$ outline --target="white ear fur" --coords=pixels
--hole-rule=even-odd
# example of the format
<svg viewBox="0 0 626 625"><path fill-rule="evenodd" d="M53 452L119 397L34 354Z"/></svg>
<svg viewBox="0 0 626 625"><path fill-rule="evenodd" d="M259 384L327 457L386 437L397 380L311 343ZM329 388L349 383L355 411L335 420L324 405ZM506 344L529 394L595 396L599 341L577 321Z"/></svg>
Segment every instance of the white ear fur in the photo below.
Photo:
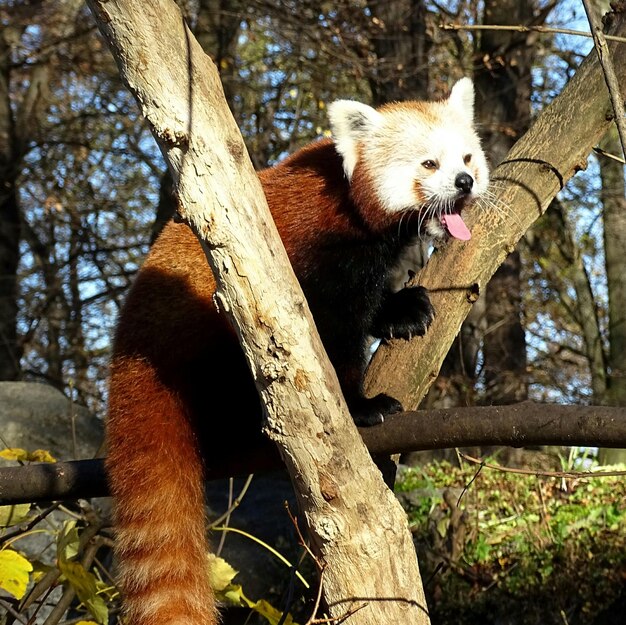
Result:
<svg viewBox="0 0 626 625"><path fill-rule="evenodd" d="M465 77L457 81L452 88L448 101L448 103L459 111L462 111L467 118L473 122L474 116L474 103L475 95L473 81L469 78Z"/></svg>
<svg viewBox="0 0 626 625"><path fill-rule="evenodd" d="M352 100L337 100L330 105L328 111L331 128L337 151L342 157L345 174L350 179L355 168L358 156L358 143L370 132L382 124L383 116L370 106Z"/></svg>

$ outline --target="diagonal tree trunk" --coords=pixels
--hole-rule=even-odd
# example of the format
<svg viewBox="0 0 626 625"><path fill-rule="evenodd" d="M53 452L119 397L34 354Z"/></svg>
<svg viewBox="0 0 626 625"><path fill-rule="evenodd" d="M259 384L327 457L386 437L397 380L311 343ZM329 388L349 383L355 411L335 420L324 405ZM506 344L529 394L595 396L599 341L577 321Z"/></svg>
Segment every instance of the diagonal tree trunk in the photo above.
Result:
<svg viewBox="0 0 626 625"><path fill-rule="evenodd" d="M217 0L200 0L197 19L195 26L194 33L204 51L210 56L219 72L228 106L234 115L234 104L236 92L235 81L237 75L236 58L237 39L239 34L242 17L241 13L242 7L239 1ZM150 243L154 242L165 225L175 213L177 206L177 201L171 173L167 168L161 177L159 199L155 220L152 227Z"/></svg>
<svg viewBox="0 0 626 625"><path fill-rule="evenodd" d="M393 341L379 348L370 365L367 377L367 389L370 394L386 392L400 399L407 410L417 406L436 377L444 357L470 308L500 264L511 252L524 232L548 207L552 199L570 177L585 166L588 154L609 128L611 104L596 53L592 51L559 96L547 107L492 175L498 208L468 212L468 225L473 226L473 240L463 243L454 240L441 253L434 256L415 281L430 289L432 304L440 312L424 337L417 337L409 342ZM611 45L617 76L626 85L626 46ZM622 36L626 33L626 20L620 4L611 15L611 34ZM386 376L385 371L394 371L394 376Z"/></svg>
<svg viewBox="0 0 626 625"><path fill-rule="evenodd" d="M426 625L429 621L416 557L405 514L372 462L348 412L335 374L328 360L266 204L263 193L234 120L228 110L214 66L181 21L179 11L170 0L138 4L129 0L89 0L89 4L121 70L122 77L137 99L172 170L183 213L199 236L218 284L216 298L236 330L267 412L266 431L277 446L293 481L314 552L324 569L324 598L331 616L337 619L358 608L349 618L354 625L387 623ZM161 45L166 32L168 47Z"/></svg>

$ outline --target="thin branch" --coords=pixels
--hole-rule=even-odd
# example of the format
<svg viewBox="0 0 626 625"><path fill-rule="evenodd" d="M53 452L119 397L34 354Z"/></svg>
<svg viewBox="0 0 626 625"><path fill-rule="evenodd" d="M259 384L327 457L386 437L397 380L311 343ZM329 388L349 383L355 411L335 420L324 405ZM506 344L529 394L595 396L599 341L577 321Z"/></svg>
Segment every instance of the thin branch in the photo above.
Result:
<svg viewBox="0 0 626 625"><path fill-rule="evenodd" d="M459 451L460 456L469 463L479 465L481 469L486 468L492 469L500 472L539 477L548 477L572 479L586 479L596 477L620 477L626 475L626 470L606 471L599 470L597 471L541 471L529 469L515 468L497 465L486 462L482 459L473 457Z"/></svg>
<svg viewBox="0 0 626 625"><path fill-rule="evenodd" d="M606 42L608 38L604 33L601 22L594 10L591 6L589 0L582 0L591 29L595 46L604 75L615 115L615 119L622 148L624 154L626 157L626 120L623 100L620 94L620 86L615 71L611 55Z"/></svg>
<svg viewBox="0 0 626 625"><path fill-rule="evenodd" d="M442 23L437 26L443 30L466 31L504 31L527 32L538 32L546 34L561 34L591 38L593 37L592 33L572 29L548 27L537 25L533 26L523 25L471 25L448 23ZM626 37L610 35L604 35L605 40L626 43Z"/></svg>
<svg viewBox="0 0 626 625"><path fill-rule="evenodd" d="M619 162L626 165L626 160L623 158L606 151L599 147L594 147L593 149L594 153Z"/></svg>

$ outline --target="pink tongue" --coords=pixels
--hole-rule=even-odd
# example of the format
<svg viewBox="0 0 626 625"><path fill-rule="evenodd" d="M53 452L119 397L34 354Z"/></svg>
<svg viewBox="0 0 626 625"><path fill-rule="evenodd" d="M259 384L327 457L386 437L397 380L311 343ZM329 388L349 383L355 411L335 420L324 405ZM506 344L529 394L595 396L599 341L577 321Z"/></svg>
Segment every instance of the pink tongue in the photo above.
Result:
<svg viewBox="0 0 626 625"><path fill-rule="evenodd" d="M441 216L441 222L447 229L450 235L458 239L465 241L471 239L471 233L459 214L455 213L445 214Z"/></svg>

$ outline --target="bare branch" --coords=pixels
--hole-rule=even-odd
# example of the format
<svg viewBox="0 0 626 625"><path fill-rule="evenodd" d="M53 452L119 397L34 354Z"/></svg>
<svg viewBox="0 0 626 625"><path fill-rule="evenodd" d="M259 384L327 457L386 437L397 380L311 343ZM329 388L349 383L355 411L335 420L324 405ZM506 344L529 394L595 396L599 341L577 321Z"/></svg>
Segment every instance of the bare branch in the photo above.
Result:
<svg viewBox="0 0 626 625"><path fill-rule="evenodd" d="M602 25L595 11L588 0L583 0L583 4L586 12L598 57L604 73L606 83L615 115L615 119L624 155L626 156L626 123L623 99L620 94L620 88L619 83L608 46L606 42L607 38L603 31Z"/></svg>
<svg viewBox="0 0 626 625"><path fill-rule="evenodd" d="M477 25L446 23L442 23L438 25L441 30L464 31L503 31L526 32L537 32L545 34L562 34L587 38L592 38L592 33L571 29L550 27L538 25L529 26L520 24L516 25ZM612 41L626 43L626 37L610 35L605 35L606 41Z"/></svg>
<svg viewBox="0 0 626 625"><path fill-rule="evenodd" d="M480 458L476 458L459 451L459 456L464 460L472 464L479 465L480 468L486 468L505 473L511 473L519 475L523 475L539 477L547 477L571 479L581 479L597 477L620 477L626 475L626 471L622 470L574 471L541 471L534 469L528 469L508 467L486 462Z"/></svg>

